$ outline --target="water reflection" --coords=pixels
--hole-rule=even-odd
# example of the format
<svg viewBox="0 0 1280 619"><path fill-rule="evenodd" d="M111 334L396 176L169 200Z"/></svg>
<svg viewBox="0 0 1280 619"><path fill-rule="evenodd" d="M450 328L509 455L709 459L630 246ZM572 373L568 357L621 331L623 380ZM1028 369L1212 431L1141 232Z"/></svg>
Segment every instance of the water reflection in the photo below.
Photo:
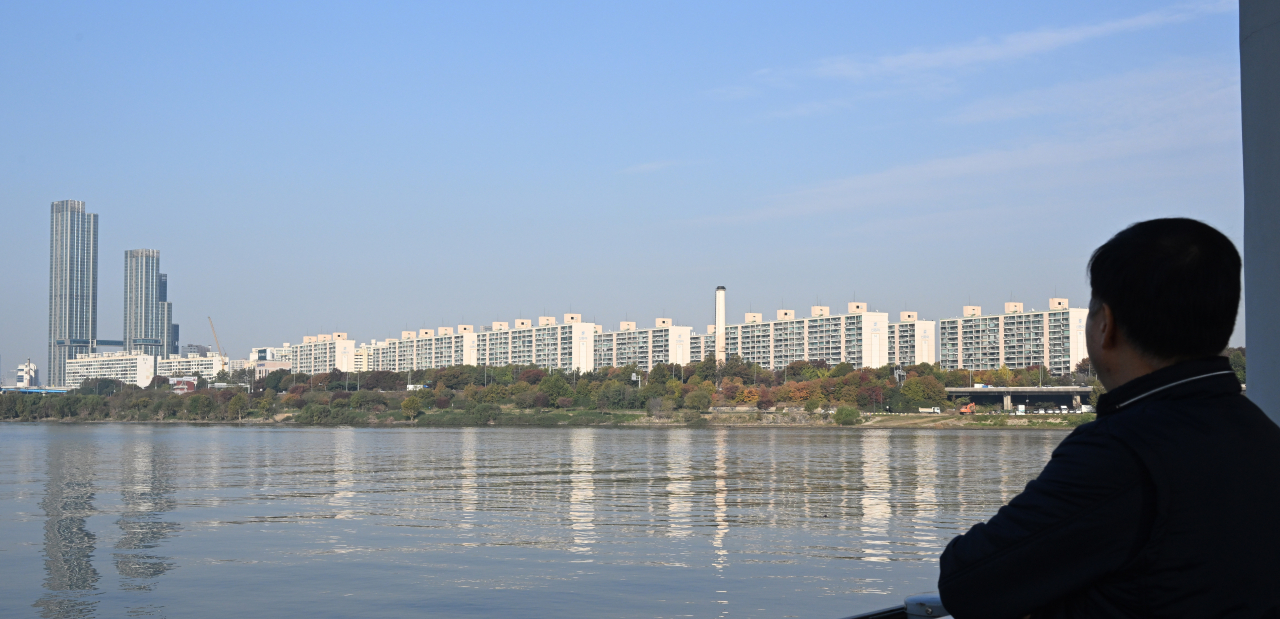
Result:
<svg viewBox="0 0 1280 619"><path fill-rule="evenodd" d="M591 545L595 543L594 522L594 498L595 494L594 471L595 451L594 442L595 430L584 428L571 430L572 471L570 477L569 515L574 536L574 544L571 548L572 552L586 554L591 553Z"/></svg>
<svg viewBox="0 0 1280 619"><path fill-rule="evenodd" d="M121 498L124 505L122 514L116 522L122 534L115 546L116 550L138 552L116 552L113 557L117 572L122 576L121 589L149 590L157 578L176 566L171 558L147 552L158 547L162 541L180 531L179 524L163 520L164 514L173 510L175 505L173 495L176 489L173 478L174 462L167 445L154 443L149 435L127 443L123 452L121 471Z"/></svg>
<svg viewBox="0 0 1280 619"><path fill-rule="evenodd" d="M91 563L97 538L86 526L86 519L94 513L94 473L96 450L92 443L58 443L49 445L46 453L47 475L44 498L39 504L46 517L44 528L44 588L47 592L34 604L45 618L67 619L94 616L96 602L88 592L96 590L100 575Z"/></svg>
<svg viewBox="0 0 1280 619"><path fill-rule="evenodd" d="M459 485L459 491L460 507L463 515L458 525L460 529L471 529L475 524L475 514L479 501L477 478L477 461L476 457L478 428L466 428L461 431L461 477Z"/></svg>
<svg viewBox="0 0 1280 619"><path fill-rule="evenodd" d="M727 486L728 468L727 470L728 430L718 429L715 434L714 470L715 482L713 518L715 525L715 531L712 537L712 545L715 549L713 563L717 570L721 570L727 565L728 553L724 546L724 540L729 530L727 515L728 495Z"/></svg>
<svg viewBox="0 0 1280 619"><path fill-rule="evenodd" d="M864 544L864 559L870 561L887 561L890 550L885 544L891 512L890 495L892 488L890 481L890 430L869 430L862 433L862 467L863 487L861 498L862 516L861 520L862 530L865 535Z"/></svg>
<svg viewBox="0 0 1280 619"><path fill-rule="evenodd" d="M857 608L885 606L886 596L932 589L939 550L950 537L991 514L1037 472L1064 433L1034 431L840 430L693 430L482 428L440 430L193 428L127 431L117 428L50 429L36 450L0 442L0 527L18 541L0 548L0 617L30 615L32 600L45 618L169 614L191 617L267 614L406 617L429 603L443 617L556 614L561 617L719 615L732 608L732 616L846 616ZM111 547L111 567L93 563L95 548ZM21 556L22 546L44 544L40 561ZM43 567L44 583L20 584ZM299 590L281 607L281 587ZM18 591L19 609L5 603L9 591ZM0 441L20 431L0 425ZM97 492L118 487L120 499ZM23 530L26 512L39 517Z"/></svg>
<svg viewBox="0 0 1280 619"><path fill-rule="evenodd" d="M672 431L668 439L667 468L668 526L670 535L674 537L684 537L689 535L691 528L690 520L692 487L690 440L690 431Z"/></svg>

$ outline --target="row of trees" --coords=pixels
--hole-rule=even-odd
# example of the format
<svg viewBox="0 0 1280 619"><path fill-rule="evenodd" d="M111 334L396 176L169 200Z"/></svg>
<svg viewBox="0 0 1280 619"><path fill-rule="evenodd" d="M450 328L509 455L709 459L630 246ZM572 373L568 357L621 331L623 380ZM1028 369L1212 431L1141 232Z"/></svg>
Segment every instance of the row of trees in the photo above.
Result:
<svg viewBox="0 0 1280 619"><path fill-rule="evenodd" d="M893 367L858 369L847 363L830 366L823 362L797 361L779 370L768 370L734 356L719 366L711 359L685 366L660 364L645 373L633 366L581 372L548 371L534 366L462 366L398 373L391 372L292 374L281 369L253 382L251 390L202 388L191 394L173 394L162 377L146 389L109 380L88 380L72 393L60 396L5 394L0 400L0 419L38 419L67 417L220 421L290 412L298 419L321 418L357 423L371 414L393 411L412 417L423 411L475 411L480 405L535 409L643 410L658 417L680 411L704 411L713 406L745 406L767 411L784 404L814 409L841 406L864 411L914 412L919 407L948 407L947 387L984 383L1000 386L1086 384L1093 382L1086 361L1073 376L1053 377L1038 367L975 372L945 371L928 364L904 367L897 376ZM423 390L405 391L408 384L424 385ZM232 382L221 375L213 382Z"/></svg>

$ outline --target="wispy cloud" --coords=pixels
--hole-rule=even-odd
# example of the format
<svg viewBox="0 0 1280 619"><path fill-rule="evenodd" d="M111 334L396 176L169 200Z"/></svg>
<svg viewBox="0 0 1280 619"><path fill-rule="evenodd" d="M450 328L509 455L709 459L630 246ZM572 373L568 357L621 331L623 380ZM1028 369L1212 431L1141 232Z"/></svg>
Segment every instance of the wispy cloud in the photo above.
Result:
<svg viewBox="0 0 1280 619"><path fill-rule="evenodd" d="M866 60L848 57L836 57L822 60L812 72L816 76L853 79L890 75L899 75L941 69L953 69L973 65L1013 59L1044 53L1091 39L1189 21L1206 14L1235 11L1235 3L1227 0L1194 5L1178 5L1127 18L1088 25L1014 33L993 40L981 39L967 44L929 51L916 51Z"/></svg>
<svg viewBox="0 0 1280 619"><path fill-rule="evenodd" d="M1238 165L1223 153L1238 152L1239 127L1238 76L1222 65L1178 69L1163 68L988 100L964 110L959 119L968 122L1003 120L1056 112L1069 130L1042 132L1037 139L1020 144L984 147L960 156L938 158L855 175L772 198L770 206L728 217L744 223L809 214L847 212L873 218L897 217L904 208L914 213L940 213L971 208L1013 207L1035 200L1061 201L1062 196L1087 191L1122 193L1139 186L1177 188L1181 191L1200 191L1189 187L1204 171L1198 168Z"/></svg>

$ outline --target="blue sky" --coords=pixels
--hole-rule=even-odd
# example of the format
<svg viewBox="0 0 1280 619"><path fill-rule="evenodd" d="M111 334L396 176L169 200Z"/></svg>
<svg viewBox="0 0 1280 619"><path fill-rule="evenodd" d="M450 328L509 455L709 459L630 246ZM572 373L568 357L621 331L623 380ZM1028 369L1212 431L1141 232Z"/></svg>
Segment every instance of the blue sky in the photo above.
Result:
<svg viewBox="0 0 1280 619"><path fill-rule="evenodd" d="M970 303L994 309L1011 297L1041 309L1055 294L1083 307L1089 294L1083 268L1091 250L1127 223L1156 216L1193 216L1215 224L1240 244L1242 219L1237 15L1234 3L1086 2L1063 3L378 3L4 3L0 12L0 257L7 267L0 297L0 357L7 371L29 355L43 368L46 356L49 202L76 198L100 215L100 338L120 336L124 249L159 248L184 343L212 343L205 316L212 316L231 356L319 332L345 331L363 341L397 336L400 330L578 312L608 327L665 316L700 328L711 321L713 287L727 285L731 321L744 312L863 302L880 311L916 310L925 319L948 318Z"/></svg>

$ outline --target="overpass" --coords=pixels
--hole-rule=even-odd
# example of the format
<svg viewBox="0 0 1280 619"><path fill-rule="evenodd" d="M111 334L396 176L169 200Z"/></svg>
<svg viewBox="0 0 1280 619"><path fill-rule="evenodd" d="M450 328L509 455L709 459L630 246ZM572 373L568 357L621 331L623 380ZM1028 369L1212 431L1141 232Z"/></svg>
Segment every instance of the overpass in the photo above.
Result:
<svg viewBox="0 0 1280 619"><path fill-rule="evenodd" d="M993 403L996 398L1000 398L1004 410L1011 410L1019 403L1030 405L1039 402L1053 402L1060 405L1070 402L1070 407L1074 409L1080 408L1082 398L1087 398L1092 392L1092 387L1084 386L1001 387L984 386L982 387L947 387L946 391L949 397L969 397L971 401L981 404Z"/></svg>

